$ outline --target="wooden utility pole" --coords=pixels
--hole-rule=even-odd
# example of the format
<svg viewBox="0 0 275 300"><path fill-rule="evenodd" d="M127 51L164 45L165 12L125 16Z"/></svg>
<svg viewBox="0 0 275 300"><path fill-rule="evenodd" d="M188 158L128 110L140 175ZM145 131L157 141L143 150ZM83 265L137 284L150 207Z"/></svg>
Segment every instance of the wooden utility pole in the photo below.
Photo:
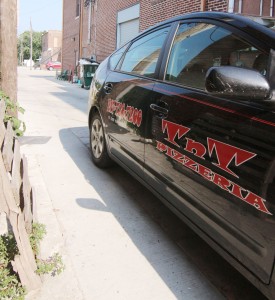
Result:
<svg viewBox="0 0 275 300"><path fill-rule="evenodd" d="M32 70L32 57L33 47L32 43L33 45L32 38L32 27L31 18L30 20L30 70Z"/></svg>
<svg viewBox="0 0 275 300"><path fill-rule="evenodd" d="M20 66L24 65L23 64L23 35L21 35L20 38Z"/></svg>
<svg viewBox="0 0 275 300"><path fill-rule="evenodd" d="M17 54L17 0L1 0L0 3L0 89L4 91L8 95L12 101L17 101L17 61L18 63Z"/></svg>

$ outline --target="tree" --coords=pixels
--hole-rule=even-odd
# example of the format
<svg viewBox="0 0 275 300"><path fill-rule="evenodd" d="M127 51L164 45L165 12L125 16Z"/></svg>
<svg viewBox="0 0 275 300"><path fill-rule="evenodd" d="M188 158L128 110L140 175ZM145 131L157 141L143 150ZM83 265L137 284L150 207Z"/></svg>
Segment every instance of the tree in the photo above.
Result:
<svg viewBox="0 0 275 300"><path fill-rule="evenodd" d="M30 59L30 31L26 31L22 33L22 34L18 36L17 42L18 58L19 63L21 60L24 61L24 59ZM42 35L46 32L37 32L33 31L32 35L33 45L33 51L32 56L34 61L38 59L41 55L42 47ZM22 56L21 58L21 54L22 52Z"/></svg>

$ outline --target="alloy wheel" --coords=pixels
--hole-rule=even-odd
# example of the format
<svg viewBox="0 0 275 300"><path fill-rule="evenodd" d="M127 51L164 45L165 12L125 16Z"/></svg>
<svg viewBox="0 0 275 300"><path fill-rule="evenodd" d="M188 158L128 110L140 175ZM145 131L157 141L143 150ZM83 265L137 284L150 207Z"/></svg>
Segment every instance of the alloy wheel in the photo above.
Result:
<svg viewBox="0 0 275 300"><path fill-rule="evenodd" d="M103 146L104 140L102 124L101 124L100 120L96 119L95 119L92 125L91 132L91 146L94 157L98 159L101 157L103 150Z"/></svg>

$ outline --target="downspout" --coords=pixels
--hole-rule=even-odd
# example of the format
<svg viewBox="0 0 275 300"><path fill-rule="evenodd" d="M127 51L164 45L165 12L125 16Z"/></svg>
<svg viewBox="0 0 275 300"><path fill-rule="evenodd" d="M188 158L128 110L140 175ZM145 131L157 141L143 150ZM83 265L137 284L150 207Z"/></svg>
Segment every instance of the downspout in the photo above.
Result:
<svg viewBox="0 0 275 300"><path fill-rule="evenodd" d="M263 0L261 0L260 3L260 14L258 15L262 16L263 14Z"/></svg>
<svg viewBox="0 0 275 300"><path fill-rule="evenodd" d="M82 0L80 0L80 9L79 26L79 57L78 57L79 59L82 58L82 47L83 31L83 5Z"/></svg>
<svg viewBox="0 0 275 300"><path fill-rule="evenodd" d="M63 38L64 40L64 0L62 2L62 41L61 48L62 46L61 51L61 64L63 70L63 55L64 43L65 45Z"/></svg>
<svg viewBox="0 0 275 300"><path fill-rule="evenodd" d="M94 28L94 54L96 57L97 48L96 50L97 44L97 1L95 0L95 2L93 8L93 12Z"/></svg>
<svg viewBox="0 0 275 300"><path fill-rule="evenodd" d="M92 4L90 0L89 4L89 8L88 21L88 44L92 43L91 42L91 12Z"/></svg>
<svg viewBox="0 0 275 300"><path fill-rule="evenodd" d="M234 0L229 0L228 7L228 12L233 13L234 12L234 8L235 2Z"/></svg>
<svg viewBox="0 0 275 300"><path fill-rule="evenodd" d="M239 0L239 8L238 13L240 13L241 15L242 11L242 0Z"/></svg>
<svg viewBox="0 0 275 300"><path fill-rule="evenodd" d="M206 9L206 0L201 0L201 11L205 11Z"/></svg>
<svg viewBox="0 0 275 300"><path fill-rule="evenodd" d="M271 0L270 3L270 17L273 17L274 11L273 13L274 5L274 0Z"/></svg>

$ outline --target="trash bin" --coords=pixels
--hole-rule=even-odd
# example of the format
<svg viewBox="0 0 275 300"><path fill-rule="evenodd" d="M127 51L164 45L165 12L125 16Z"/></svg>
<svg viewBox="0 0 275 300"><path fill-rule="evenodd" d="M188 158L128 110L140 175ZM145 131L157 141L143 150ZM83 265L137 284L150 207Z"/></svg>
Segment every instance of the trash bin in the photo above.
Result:
<svg viewBox="0 0 275 300"><path fill-rule="evenodd" d="M99 64L95 62L92 62L87 59L81 59L80 62L80 74L81 86L87 89L89 89L95 72Z"/></svg>

